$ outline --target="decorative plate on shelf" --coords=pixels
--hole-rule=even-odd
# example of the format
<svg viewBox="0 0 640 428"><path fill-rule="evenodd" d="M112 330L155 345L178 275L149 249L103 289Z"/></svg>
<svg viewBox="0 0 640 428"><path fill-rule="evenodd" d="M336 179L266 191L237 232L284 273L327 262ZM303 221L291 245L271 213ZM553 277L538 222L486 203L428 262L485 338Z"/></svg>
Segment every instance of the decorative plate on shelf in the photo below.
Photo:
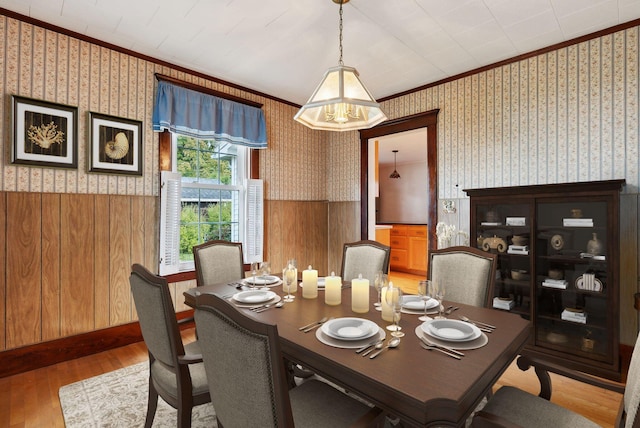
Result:
<svg viewBox="0 0 640 428"><path fill-rule="evenodd" d="M561 250L564 246L564 240L562 236L563 235L557 234L553 236L552 236L550 240L550 244L553 249L556 250Z"/></svg>

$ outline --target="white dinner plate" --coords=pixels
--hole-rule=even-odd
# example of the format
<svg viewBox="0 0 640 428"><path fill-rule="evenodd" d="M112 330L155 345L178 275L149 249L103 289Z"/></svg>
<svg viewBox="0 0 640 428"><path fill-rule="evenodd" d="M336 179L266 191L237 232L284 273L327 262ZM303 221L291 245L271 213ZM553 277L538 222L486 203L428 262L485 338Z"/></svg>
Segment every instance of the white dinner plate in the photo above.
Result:
<svg viewBox="0 0 640 428"><path fill-rule="evenodd" d="M417 310L424 311L425 303L420 296L416 295L404 295L403 298L403 302L402 307L412 310ZM426 306L427 310L432 309L438 306L438 300L430 298L426 302Z"/></svg>
<svg viewBox="0 0 640 428"><path fill-rule="evenodd" d="M475 340L482 334L479 328L469 323L460 320L442 319L434 319L426 321L421 324L421 329L429 336L442 340L454 342L463 342Z"/></svg>
<svg viewBox="0 0 640 428"><path fill-rule="evenodd" d="M247 304L254 304L263 303L273 299L277 295L273 292L268 290L249 290L243 291L234 294L233 298L235 301Z"/></svg>
<svg viewBox="0 0 640 428"><path fill-rule="evenodd" d="M359 348L363 346L371 343L376 340L384 340L386 336L386 331L382 328L378 328L377 332L374 336L358 340L348 341L343 340L339 339L335 339L327 335L323 332L321 328L317 328L316 331L316 337L320 342L330 346L338 348L355 349Z"/></svg>
<svg viewBox="0 0 640 428"><path fill-rule="evenodd" d="M263 275L259 276L255 276L255 282L253 276L248 277L244 279L244 282L251 285L269 285L274 284L280 281L279 277L268 275Z"/></svg>
<svg viewBox="0 0 640 428"><path fill-rule="evenodd" d="M324 323L321 328L326 335L335 339L351 341L366 339L376 334L379 329L378 325L372 321L360 318L344 317L346 318L337 318Z"/></svg>

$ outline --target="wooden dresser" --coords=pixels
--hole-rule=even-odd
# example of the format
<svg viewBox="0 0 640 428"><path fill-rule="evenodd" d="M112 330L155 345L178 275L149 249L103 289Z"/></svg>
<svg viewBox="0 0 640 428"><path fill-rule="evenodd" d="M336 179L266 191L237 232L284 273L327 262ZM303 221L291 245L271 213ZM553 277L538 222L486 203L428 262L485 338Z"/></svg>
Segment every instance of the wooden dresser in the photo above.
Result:
<svg viewBox="0 0 640 428"><path fill-rule="evenodd" d="M400 271L418 275L426 275L427 271L427 259L428 233L426 225L417 225L393 224L390 233L390 240L391 252L390 265L392 270Z"/></svg>

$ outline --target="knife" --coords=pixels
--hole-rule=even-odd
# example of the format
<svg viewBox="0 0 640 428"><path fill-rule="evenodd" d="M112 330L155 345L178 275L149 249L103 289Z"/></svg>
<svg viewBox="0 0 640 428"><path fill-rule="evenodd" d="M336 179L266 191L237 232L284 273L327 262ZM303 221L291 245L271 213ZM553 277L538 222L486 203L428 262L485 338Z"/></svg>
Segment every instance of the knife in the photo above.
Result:
<svg viewBox="0 0 640 428"><path fill-rule="evenodd" d="M432 342L429 341L423 337L419 337L421 341L428 346L432 346L457 355L462 357L463 355L464 357L464 353L461 352L451 348Z"/></svg>
<svg viewBox="0 0 640 428"><path fill-rule="evenodd" d="M378 339L376 340L371 342L364 346L360 348L355 351L358 354L363 352L367 349L378 344L378 343L382 342L382 339Z"/></svg>
<svg viewBox="0 0 640 428"><path fill-rule="evenodd" d="M320 320L312 322L299 328L300 331L306 330L308 328L312 327L325 321L328 318L324 317Z"/></svg>

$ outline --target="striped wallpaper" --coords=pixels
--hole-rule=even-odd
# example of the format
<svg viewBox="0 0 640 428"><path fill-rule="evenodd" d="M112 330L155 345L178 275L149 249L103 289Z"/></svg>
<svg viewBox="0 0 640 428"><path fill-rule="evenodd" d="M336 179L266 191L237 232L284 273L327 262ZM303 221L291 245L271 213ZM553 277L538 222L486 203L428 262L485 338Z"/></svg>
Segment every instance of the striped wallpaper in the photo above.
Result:
<svg viewBox="0 0 640 428"><path fill-rule="evenodd" d="M261 153L261 176L265 179L267 199L350 201L359 201L360 153L358 132L330 133L309 130L291 120L297 108L246 92L10 18L0 16L0 78L2 94L0 137L5 149L0 152L0 190L11 191L151 195L157 195L157 138L150 129L156 72L263 103L267 122L269 149ZM381 105L391 119L439 108L438 150L439 198L464 198L463 188L488 187L626 178L626 192L636 193L639 184L638 151L638 26L385 101ZM79 167L77 171L10 165L11 124L10 97L11 93L79 107ZM144 124L144 176L132 177L87 173L87 117L89 111L142 120Z"/></svg>

